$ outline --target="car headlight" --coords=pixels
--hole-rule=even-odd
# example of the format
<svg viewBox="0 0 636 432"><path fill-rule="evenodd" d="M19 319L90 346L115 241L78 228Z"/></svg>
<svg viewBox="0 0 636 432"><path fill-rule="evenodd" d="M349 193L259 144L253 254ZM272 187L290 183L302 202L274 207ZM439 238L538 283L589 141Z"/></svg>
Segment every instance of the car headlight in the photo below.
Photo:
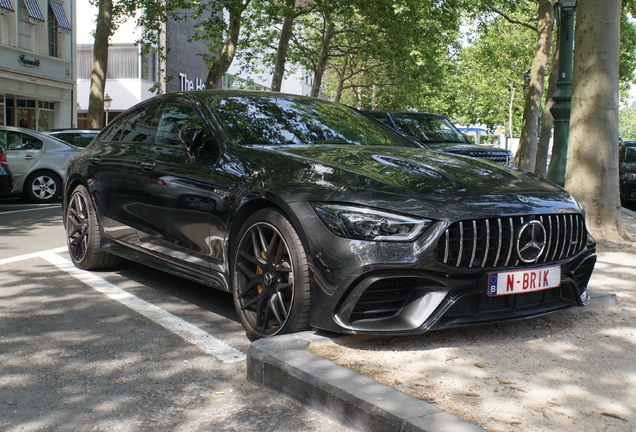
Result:
<svg viewBox="0 0 636 432"><path fill-rule="evenodd" d="M636 173L626 173L626 180L631 182L636 181Z"/></svg>
<svg viewBox="0 0 636 432"><path fill-rule="evenodd" d="M415 239L433 222L428 219L419 219L358 206L323 203L311 203L312 207L321 220L331 232L340 237L363 240L376 241L387 241L406 242Z"/></svg>

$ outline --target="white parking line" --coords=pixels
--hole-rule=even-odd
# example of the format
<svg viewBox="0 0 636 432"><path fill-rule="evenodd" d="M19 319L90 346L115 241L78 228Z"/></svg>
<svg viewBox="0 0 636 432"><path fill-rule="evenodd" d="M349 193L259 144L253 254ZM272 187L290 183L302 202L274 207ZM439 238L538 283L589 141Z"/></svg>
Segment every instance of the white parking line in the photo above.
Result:
<svg viewBox="0 0 636 432"><path fill-rule="evenodd" d="M59 252L63 252L68 249L65 247L36 253L23 255L18 257L0 260L0 265L33 258L43 258L87 285L148 318L209 354L214 356L225 363L230 363L245 360L245 354L221 341L188 322L162 309L123 290L92 273L78 269L68 260L58 255Z"/></svg>
<svg viewBox="0 0 636 432"><path fill-rule="evenodd" d="M60 253L68 250L66 246L58 248L37 252L4 259L0 259L0 265L21 261L41 257L45 254L51 254Z"/></svg>
<svg viewBox="0 0 636 432"><path fill-rule="evenodd" d="M35 208L23 209L19 210L7 211L0 212L0 215L17 213L33 211L41 210L55 208L61 208L61 205L51 205L47 206L43 206Z"/></svg>

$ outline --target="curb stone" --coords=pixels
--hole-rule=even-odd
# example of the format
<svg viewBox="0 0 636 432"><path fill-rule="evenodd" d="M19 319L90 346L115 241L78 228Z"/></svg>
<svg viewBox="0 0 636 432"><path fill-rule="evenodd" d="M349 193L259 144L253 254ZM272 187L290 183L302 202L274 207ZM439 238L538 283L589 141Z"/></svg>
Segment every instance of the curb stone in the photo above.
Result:
<svg viewBox="0 0 636 432"><path fill-rule="evenodd" d="M307 351L311 344L320 344L331 338L310 331L257 340L251 344L247 352L247 381L276 391L302 404L325 414L347 426L361 431L394 432L483 432L487 430L475 424L448 413L433 405L343 367ZM587 308L570 308L569 310L609 309L616 306L616 295L589 290L591 301Z"/></svg>

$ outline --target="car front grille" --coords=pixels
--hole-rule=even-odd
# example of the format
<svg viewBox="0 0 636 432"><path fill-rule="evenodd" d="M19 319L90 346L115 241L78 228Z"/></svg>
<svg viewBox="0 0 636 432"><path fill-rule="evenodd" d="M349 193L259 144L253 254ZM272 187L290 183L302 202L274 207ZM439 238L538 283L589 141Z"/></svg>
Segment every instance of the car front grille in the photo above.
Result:
<svg viewBox="0 0 636 432"><path fill-rule="evenodd" d="M477 152L469 151L465 151L449 151L452 153L473 157L494 162L503 165L508 166L510 161L510 156L508 153L500 152L493 152L481 151Z"/></svg>
<svg viewBox="0 0 636 432"><path fill-rule="evenodd" d="M548 215L538 215L483 219L478 219L459 221L451 224L438 240L435 250L435 260L440 263L462 269L477 268L505 268L519 265L520 261L517 255L517 239L519 231L523 225L533 220L541 221L546 231L545 248L538 258L532 263L548 263L568 258L575 255L581 251L585 245L587 238L587 234L583 217L578 214L552 214Z"/></svg>

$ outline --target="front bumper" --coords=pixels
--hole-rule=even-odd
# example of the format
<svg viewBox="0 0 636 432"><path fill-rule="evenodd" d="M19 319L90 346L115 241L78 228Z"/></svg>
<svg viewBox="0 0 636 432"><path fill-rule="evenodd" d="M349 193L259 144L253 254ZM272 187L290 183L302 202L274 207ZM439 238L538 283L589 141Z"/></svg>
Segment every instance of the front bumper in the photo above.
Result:
<svg viewBox="0 0 636 432"><path fill-rule="evenodd" d="M449 225L443 222L436 223L419 239L411 243L371 242L357 241L339 238L330 233L319 220L308 213L303 219L305 241L312 277L312 310L311 323L314 328L341 333L358 334L416 334L436 329L513 320L537 316L574 306L584 306L588 300L587 286L596 261L595 244L591 238L581 250L574 255L552 263L561 265L561 283L559 287L526 293L492 297L487 296L488 275L494 268L464 269L441 264L433 257L437 240ZM546 263L530 266L506 268L510 270L544 267Z"/></svg>

